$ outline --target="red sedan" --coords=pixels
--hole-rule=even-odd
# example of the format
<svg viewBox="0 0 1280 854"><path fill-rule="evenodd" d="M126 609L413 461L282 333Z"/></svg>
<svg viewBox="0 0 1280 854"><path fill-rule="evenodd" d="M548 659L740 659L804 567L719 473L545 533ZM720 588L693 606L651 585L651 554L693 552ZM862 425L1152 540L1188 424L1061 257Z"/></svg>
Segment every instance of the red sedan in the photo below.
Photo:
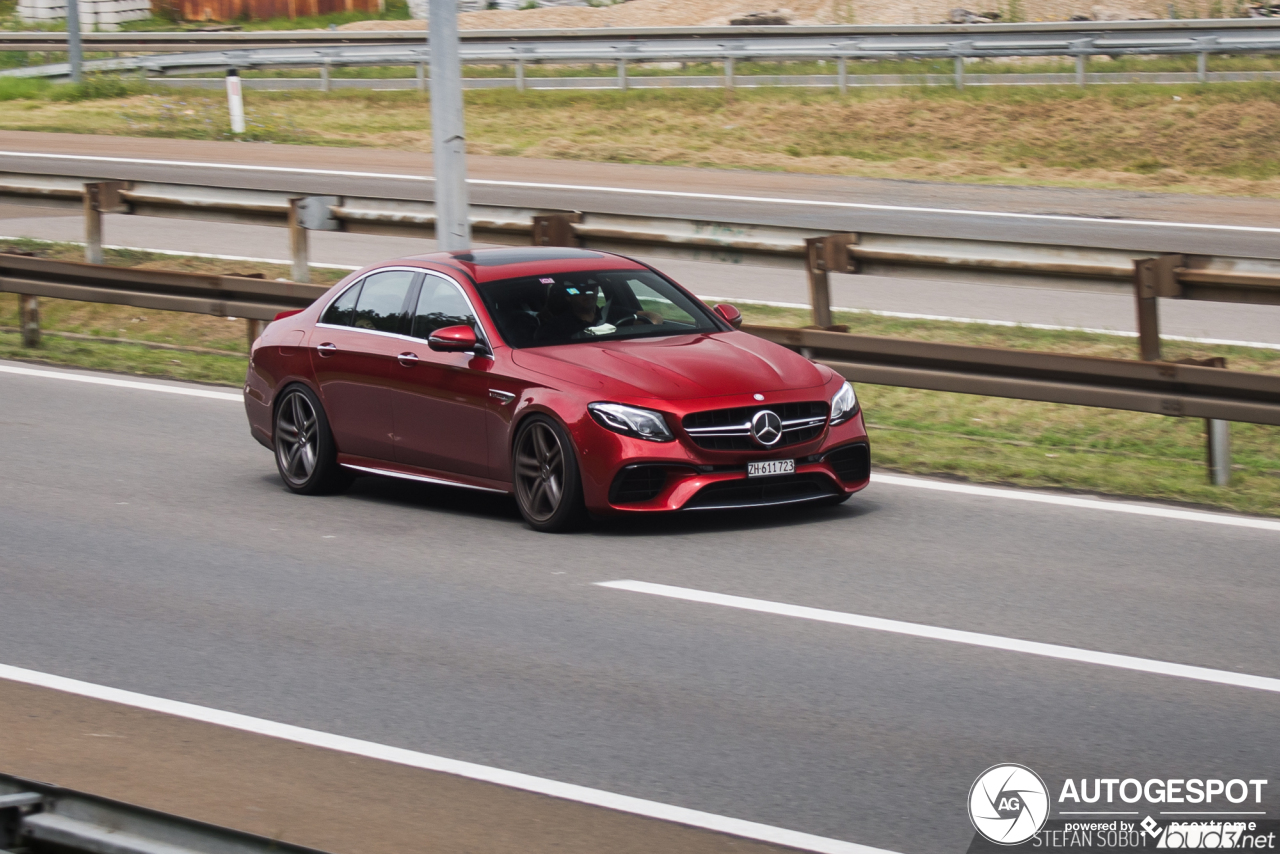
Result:
<svg viewBox="0 0 1280 854"><path fill-rule="evenodd" d="M867 436L853 387L839 375L775 344L738 330L742 317L731 305L709 308L669 278L640 262L615 254L575 249L529 247L428 254L378 264L347 277L308 309L276 318L254 344L244 391L251 433L274 452L283 483L294 492L312 494L342 489L359 472L512 495L530 526L541 531L567 530L587 515L841 502L868 484L870 466Z"/></svg>

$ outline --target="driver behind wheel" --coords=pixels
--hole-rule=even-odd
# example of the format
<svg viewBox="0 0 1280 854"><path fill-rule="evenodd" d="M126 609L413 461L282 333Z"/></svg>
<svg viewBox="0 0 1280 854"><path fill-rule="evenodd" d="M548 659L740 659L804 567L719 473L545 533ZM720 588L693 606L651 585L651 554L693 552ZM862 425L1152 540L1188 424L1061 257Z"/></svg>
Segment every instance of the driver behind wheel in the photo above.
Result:
<svg viewBox="0 0 1280 854"><path fill-rule="evenodd" d="M614 331L619 326L629 325L637 321L657 325L663 322L662 315L651 311L638 311L612 323L606 321L602 307L598 303L599 286L594 283L560 282L549 285L545 306L539 317L540 324L537 336L539 340L565 339L579 335L585 332L591 334L607 334Z"/></svg>

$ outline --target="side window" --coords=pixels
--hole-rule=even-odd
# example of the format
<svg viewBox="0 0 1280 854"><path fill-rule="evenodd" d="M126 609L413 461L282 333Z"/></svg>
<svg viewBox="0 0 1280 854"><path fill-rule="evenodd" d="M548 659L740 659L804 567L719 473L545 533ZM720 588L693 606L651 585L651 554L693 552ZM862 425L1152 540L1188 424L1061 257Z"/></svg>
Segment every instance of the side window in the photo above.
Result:
<svg viewBox="0 0 1280 854"><path fill-rule="evenodd" d="M352 326L352 316L355 305L360 292L360 282L346 289L327 309L320 321L325 324L341 326Z"/></svg>
<svg viewBox="0 0 1280 854"><path fill-rule="evenodd" d="M371 274L365 279L355 306L354 319L351 325L358 328L394 333L400 332L406 299L415 277L416 272L401 270L393 270Z"/></svg>
<svg viewBox="0 0 1280 854"><path fill-rule="evenodd" d="M427 275L424 280L413 320L411 336L426 339L437 329L457 325L467 325L476 328L476 320L466 300L455 284L435 276Z"/></svg>

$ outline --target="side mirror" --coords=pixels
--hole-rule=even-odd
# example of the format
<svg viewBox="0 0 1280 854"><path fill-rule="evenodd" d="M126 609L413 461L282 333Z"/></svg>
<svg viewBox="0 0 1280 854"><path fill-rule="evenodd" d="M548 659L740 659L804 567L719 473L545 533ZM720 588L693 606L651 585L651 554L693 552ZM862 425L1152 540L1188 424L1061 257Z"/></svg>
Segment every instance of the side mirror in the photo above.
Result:
<svg viewBox="0 0 1280 854"><path fill-rule="evenodd" d="M734 306L727 304L718 304L713 308L719 315L735 329L739 329L742 324L742 316L740 311Z"/></svg>
<svg viewBox="0 0 1280 854"><path fill-rule="evenodd" d="M474 331L469 325L458 325L436 329L429 337L428 344L431 350L441 352L465 352L475 350L478 341Z"/></svg>

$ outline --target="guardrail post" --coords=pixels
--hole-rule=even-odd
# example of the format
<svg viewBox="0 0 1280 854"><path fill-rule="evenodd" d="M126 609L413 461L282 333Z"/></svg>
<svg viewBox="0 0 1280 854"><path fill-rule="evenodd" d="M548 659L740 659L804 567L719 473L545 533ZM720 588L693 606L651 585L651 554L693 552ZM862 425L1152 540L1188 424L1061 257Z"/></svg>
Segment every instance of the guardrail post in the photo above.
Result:
<svg viewBox="0 0 1280 854"><path fill-rule="evenodd" d="M965 86L964 58L957 55L954 59L954 67L955 87L959 90L963 90Z"/></svg>
<svg viewBox="0 0 1280 854"><path fill-rule="evenodd" d="M303 283L309 283L309 242L307 230L303 224L300 208L304 200L295 198L290 200L288 219L288 225L292 265L291 270L291 279L296 282Z"/></svg>
<svg viewBox="0 0 1280 854"><path fill-rule="evenodd" d="M255 319L246 319L247 335L247 341L251 352L254 343L261 335L267 325L267 321Z"/></svg>
<svg viewBox="0 0 1280 854"><path fill-rule="evenodd" d="M848 83L847 66L847 57L840 56L837 60L838 90L841 95L847 94Z"/></svg>
<svg viewBox="0 0 1280 854"><path fill-rule="evenodd" d="M532 245L539 246L577 247L581 244L572 225L582 222L581 212L565 213L537 215L533 216Z"/></svg>
<svg viewBox="0 0 1280 854"><path fill-rule="evenodd" d="M724 89L729 90L734 89L735 66L735 58L730 56L724 59Z"/></svg>
<svg viewBox="0 0 1280 854"><path fill-rule="evenodd" d="M525 91L525 69L524 60L519 59L515 61L515 75L517 91L521 92Z"/></svg>
<svg viewBox="0 0 1280 854"><path fill-rule="evenodd" d="M1177 297L1181 295L1181 289L1176 276L1176 270L1183 265L1183 255L1167 255L1156 258L1134 260L1135 274L1134 279L1140 354L1142 361L1161 361L1161 351L1157 298L1162 297Z"/></svg>
<svg viewBox="0 0 1280 854"><path fill-rule="evenodd" d="M104 263L102 243L102 214L127 212L127 207L122 200L120 194L125 187L124 182L94 182L84 184L85 256L87 262L97 264Z"/></svg>
<svg viewBox="0 0 1280 854"><path fill-rule="evenodd" d="M1086 85L1086 56L1083 54L1078 54L1075 59L1075 66L1076 84L1083 89Z"/></svg>
<svg viewBox="0 0 1280 854"><path fill-rule="evenodd" d="M416 72L417 90L420 92L424 92L427 90L427 86L425 70L425 63L420 62L416 64Z"/></svg>
<svg viewBox="0 0 1280 854"><path fill-rule="evenodd" d="M1197 78L1199 83L1207 83L1207 52L1201 52L1197 54Z"/></svg>
<svg viewBox="0 0 1280 854"><path fill-rule="evenodd" d="M327 93L331 91L330 68L330 60L326 58L320 68L321 76L321 91Z"/></svg>
<svg viewBox="0 0 1280 854"><path fill-rule="evenodd" d="M858 234L834 234L829 236L806 239L807 260L806 264L814 325L825 329L832 325L829 273L834 272L850 273L856 271L856 267L849 253L849 246L858 242Z"/></svg>
<svg viewBox="0 0 1280 854"><path fill-rule="evenodd" d="M1210 483L1215 486L1230 486L1232 468L1231 461L1230 422L1218 419L1205 419L1206 431L1208 474Z"/></svg>
<svg viewBox="0 0 1280 854"><path fill-rule="evenodd" d="M22 347L36 347L40 345L39 302L37 296L31 295L19 294L19 323L22 339Z"/></svg>
<svg viewBox="0 0 1280 854"><path fill-rule="evenodd" d="M627 59L617 59L617 71L618 89L621 91L627 91L628 87L627 68Z"/></svg>

